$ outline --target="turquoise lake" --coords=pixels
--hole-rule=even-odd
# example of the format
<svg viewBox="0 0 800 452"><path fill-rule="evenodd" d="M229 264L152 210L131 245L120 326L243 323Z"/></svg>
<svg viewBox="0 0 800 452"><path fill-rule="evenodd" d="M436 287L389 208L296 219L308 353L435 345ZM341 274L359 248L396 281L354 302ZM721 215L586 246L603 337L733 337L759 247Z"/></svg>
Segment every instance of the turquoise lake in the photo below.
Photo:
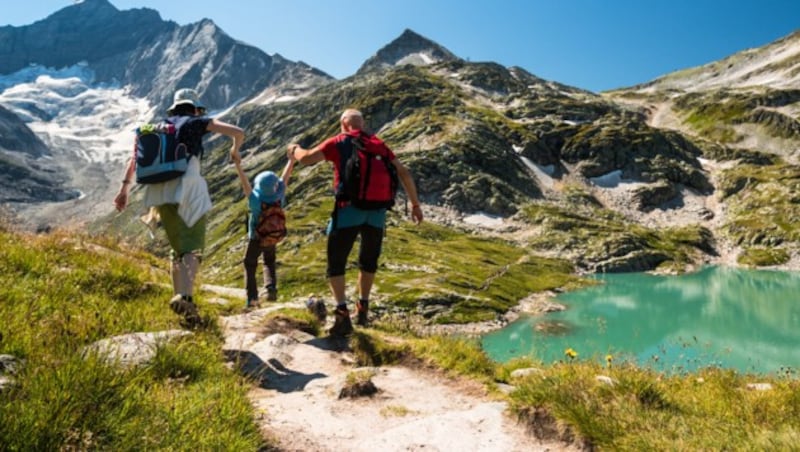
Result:
<svg viewBox="0 0 800 452"><path fill-rule="evenodd" d="M530 356L548 363L565 359L565 349L570 348L578 352L578 359L593 359L604 362L606 355L611 354L615 362L627 361L669 372L693 371L700 367L715 366L751 373L777 373L796 372L800 367L800 272L759 271L722 267L707 267L698 272L676 276L659 276L642 273L612 274L594 276L603 284L560 295L555 300L567 307L565 311L523 318L483 337L482 346L493 360L504 362L514 357Z"/></svg>

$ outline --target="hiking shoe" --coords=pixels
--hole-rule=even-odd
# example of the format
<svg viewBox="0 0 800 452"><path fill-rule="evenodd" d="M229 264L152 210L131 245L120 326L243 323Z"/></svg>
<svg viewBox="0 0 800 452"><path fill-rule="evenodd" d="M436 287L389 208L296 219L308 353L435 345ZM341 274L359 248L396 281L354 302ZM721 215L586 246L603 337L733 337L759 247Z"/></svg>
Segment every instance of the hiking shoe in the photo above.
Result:
<svg viewBox="0 0 800 452"><path fill-rule="evenodd" d="M246 309L256 309L261 307L260 302L256 299L251 299L253 300L248 300L246 303Z"/></svg>
<svg viewBox="0 0 800 452"><path fill-rule="evenodd" d="M327 317L327 310L324 301L321 299L313 296L308 299L306 303L307 308L317 319L320 323L324 324Z"/></svg>
<svg viewBox="0 0 800 452"><path fill-rule="evenodd" d="M266 290L268 292L267 293L266 297L267 301L276 301L277 299L277 288L273 286L268 286Z"/></svg>
<svg viewBox="0 0 800 452"><path fill-rule="evenodd" d="M334 325L330 328L329 333L332 336L348 336L353 332L353 328L349 311L346 307L337 307L334 311Z"/></svg>
<svg viewBox="0 0 800 452"><path fill-rule="evenodd" d="M188 300L186 296L178 294L171 299L169 303L171 310L183 318L181 324L188 327L193 327L199 325L202 321L197 310L196 306L192 301Z"/></svg>
<svg viewBox="0 0 800 452"><path fill-rule="evenodd" d="M369 304L368 300L360 300L356 302L357 314L357 325L362 326L366 326L368 322L368 314Z"/></svg>

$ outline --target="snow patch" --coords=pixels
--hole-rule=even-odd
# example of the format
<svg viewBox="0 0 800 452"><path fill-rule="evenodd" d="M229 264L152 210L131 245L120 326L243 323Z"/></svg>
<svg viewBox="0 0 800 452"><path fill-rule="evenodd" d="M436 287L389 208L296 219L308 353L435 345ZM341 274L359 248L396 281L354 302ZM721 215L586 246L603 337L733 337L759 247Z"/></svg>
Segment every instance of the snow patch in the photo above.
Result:
<svg viewBox="0 0 800 452"><path fill-rule="evenodd" d="M14 73L6 75L0 75L0 92L16 85L32 83L42 76L48 76L53 79L71 79L76 78L91 84L94 78L94 73L88 67L88 62L81 62L72 66L58 69L46 67L39 65L33 64Z"/></svg>
<svg viewBox="0 0 800 452"><path fill-rule="evenodd" d="M612 188L616 187L621 183L622 170L615 170L611 172L604 175L592 178L589 178L590 182L599 187L606 188Z"/></svg>
<svg viewBox="0 0 800 452"><path fill-rule="evenodd" d="M503 218L481 212L475 214L464 217L464 222L468 224L489 228L495 228L503 226Z"/></svg>
<svg viewBox="0 0 800 452"><path fill-rule="evenodd" d="M9 75L0 76L0 104L17 114L54 152L66 152L91 162L120 161L130 156L133 140L133 130L152 115L153 108L147 100L134 97L124 88L108 84L94 84L95 73L84 63L65 68L55 69L34 65Z"/></svg>
<svg viewBox="0 0 800 452"><path fill-rule="evenodd" d="M429 55L425 53L421 52L417 52L405 56L396 62L394 66L399 66L407 64L418 65L429 65L437 61Z"/></svg>
<svg viewBox="0 0 800 452"><path fill-rule="evenodd" d="M534 174L541 185L547 187L552 188L554 184L553 177L552 177L555 172L555 165L548 165L544 166L536 164L526 157L520 157L522 161Z"/></svg>

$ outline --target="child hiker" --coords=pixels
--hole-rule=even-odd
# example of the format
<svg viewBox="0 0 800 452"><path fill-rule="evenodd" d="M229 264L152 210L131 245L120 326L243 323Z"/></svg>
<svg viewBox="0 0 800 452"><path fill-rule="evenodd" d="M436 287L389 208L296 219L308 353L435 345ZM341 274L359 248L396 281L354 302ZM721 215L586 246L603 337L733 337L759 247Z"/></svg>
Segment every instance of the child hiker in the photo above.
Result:
<svg viewBox="0 0 800 452"><path fill-rule="evenodd" d="M272 171L263 171L258 174L251 185L241 166L241 159L237 154L233 158L244 194L248 201L249 212L248 225L248 242L244 258L245 280L247 296L247 307L259 307L259 299L255 273L260 255L263 259L264 266L263 271L267 300L272 301L277 300L276 255L276 244L285 236L286 232L282 209L285 203L285 191L295 163L294 159L289 159L280 178ZM257 229L266 227L259 224L263 208L272 209L271 205L276 206L280 220L278 227L283 229L269 232L276 235L274 239L264 239Z"/></svg>

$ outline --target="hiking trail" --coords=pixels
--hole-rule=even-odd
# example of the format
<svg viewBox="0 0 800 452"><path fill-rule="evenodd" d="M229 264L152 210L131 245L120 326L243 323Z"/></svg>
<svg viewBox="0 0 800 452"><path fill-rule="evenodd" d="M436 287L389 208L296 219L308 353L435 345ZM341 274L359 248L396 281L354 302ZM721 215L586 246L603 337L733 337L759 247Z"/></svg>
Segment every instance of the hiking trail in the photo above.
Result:
<svg viewBox="0 0 800 452"><path fill-rule="evenodd" d="M314 336L295 329L276 333L266 326L265 317L270 313L286 307L306 308L302 300L271 304L249 312L220 318L225 338L224 352L232 364L237 360L239 368L256 382L249 393L261 431L280 450L301 451L419 451L560 451L577 449L560 442L542 442L526 431L526 426L508 414L506 402L489 398L480 384L447 376L438 371L417 366L392 365L370 368L358 368L346 341ZM371 372L376 394L354 398L338 396L349 375L355 372ZM228 296L235 289L221 288ZM244 290L238 299L244 300Z"/></svg>

